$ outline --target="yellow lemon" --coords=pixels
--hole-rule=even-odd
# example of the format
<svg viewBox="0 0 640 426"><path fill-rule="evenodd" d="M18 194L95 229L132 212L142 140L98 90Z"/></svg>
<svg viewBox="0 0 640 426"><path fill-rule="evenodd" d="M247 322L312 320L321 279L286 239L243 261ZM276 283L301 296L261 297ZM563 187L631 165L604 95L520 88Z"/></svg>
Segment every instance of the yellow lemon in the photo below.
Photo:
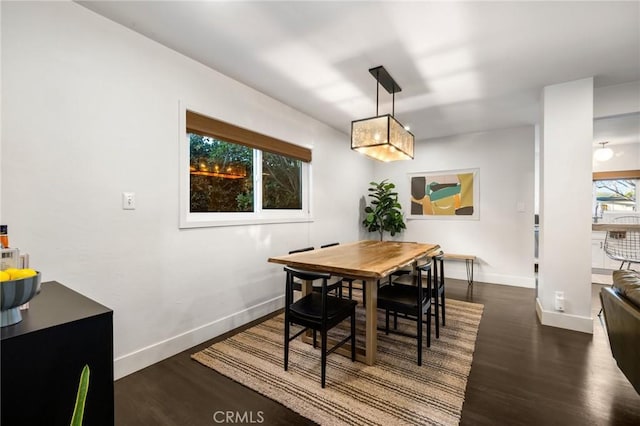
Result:
<svg viewBox="0 0 640 426"><path fill-rule="evenodd" d="M21 273L23 278L30 277L37 275L37 271L29 268L25 268L21 270Z"/></svg>
<svg viewBox="0 0 640 426"><path fill-rule="evenodd" d="M14 274L17 274L19 271L19 269L15 268L8 268L3 271L8 274L9 274L10 278L11 279L15 279Z"/></svg>
<svg viewBox="0 0 640 426"><path fill-rule="evenodd" d="M6 272L4 271L0 271L0 282L5 281L7 281L11 279L10 275Z"/></svg>
<svg viewBox="0 0 640 426"><path fill-rule="evenodd" d="M27 268L24 269L20 269L15 271L11 273L11 278L15 280L16 279L22 279L34 276L38 273L35 270Z"/></svg>

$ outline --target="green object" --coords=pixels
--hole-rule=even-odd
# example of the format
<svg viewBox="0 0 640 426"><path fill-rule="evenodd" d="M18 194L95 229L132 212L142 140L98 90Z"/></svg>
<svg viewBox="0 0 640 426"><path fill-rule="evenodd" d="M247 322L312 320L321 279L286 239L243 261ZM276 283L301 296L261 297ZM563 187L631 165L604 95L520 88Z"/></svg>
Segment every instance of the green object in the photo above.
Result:
<svg viewBox="0 0 640 426"><path fill-rule="evenodd" d="M383 239L384 231L389 232L392 236L403 231L406 227L398 198L397 192L394 192L395 185L384 180L379 183L374 182L370 182L369 197L372 198L371 205L365 207L365 217L362 223L369 232L379 232L381 242Z"/></svg>
<svg viewBox="0 0 640 426"><path fill-rule="evenodd" d="M435 201L457 195L461 193L461 188L460 184L453 186L447 186L443 188L433 191L431 189L432 184L431 183L428 194L431 201Z"/></svg>
<svg viewBox="0 0 640 426"><path fill-rule="evenodd" d="M73 414L70 425L73 426L81 426L83 422L84 411L86 398L89 384L90 370L88 365L84 365L80 378L76 400Z"/></svg>

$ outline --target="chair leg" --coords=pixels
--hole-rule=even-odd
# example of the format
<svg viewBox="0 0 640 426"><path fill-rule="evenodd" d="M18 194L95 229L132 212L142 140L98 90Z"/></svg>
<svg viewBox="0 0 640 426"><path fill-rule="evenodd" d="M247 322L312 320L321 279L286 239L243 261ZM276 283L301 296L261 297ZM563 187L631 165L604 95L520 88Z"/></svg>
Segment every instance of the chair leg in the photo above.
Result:
<svg viewBox="0 0 640 426"><path fill-rule="evenodd" d="M443 257L440 260L440 281L436 283L441 293L442 320L442 326L445 326L445 286L444 263Z"/></svg>
<svg viewBox="0 0 640 426"><path fill-rule="evenodd" d="M422 366L422 346L423 320L422 309L419 308L420 311L417 316L417 338L418 362L417 360L418 366Z"/></svg>
<svg viewBox="0 0 640 426"><path fill-rule="evenodd" d="M442 322L442 326L445 326L445 297L444 284L443 282L441 297L441 302Z"/></svg>
<svg viewBox="0 0 640 426"><path fill-rule="evenodd" d="M388 335L389 333L389 311L387 308L385 311L385 334Z"/></svg>
<svg viewBox="0 0 640 426"><path fill-rule="evenodd" d="M438 301L439 296L436 290L435 303L435 324L436 334L436 338L439 338L439 299Z"/></svg>
<svg viewBox="0 0 640 426"><path fill-rule="evenodd" d="M352 312L351 317L351 358L352 362L354 362L356 358L356 321L355 308Z"/></svg>
<svg viewBox="0 0 640 426"><path fill-rule="evenodd" d="M431 339L431 309L430 307L427 313L427 345L428 349L430 347ZM436 323L438 321L437 317L436 319Z"/></svg>
<svg viewBox="0 0 640 426"><path fill-rule="evenodd" d="M362 291L363 297L362 301L363 307L366 307L366 286L365 281L362 281Z"/></svg>
<svg viewBox="0 0 640 426"><path fill-rule="evenodd" d="M289 348L289 344L290 326L289 321L285 320L285 324L284 343L284 370L286 371L288 370Z"/></svg>
<svg viewBox="0 0 640 426"><path fill-rule="evenodd" d="M322 330L321 334L322 340L321 345L322 349L321 360L321 388L325 388L326 375L327 345L327 330Z"/></svg>
<svg viewBox="0 0 640 426"><path fill-rule="evenodd" d="M317 346L317 332L314 328L313 333L313 348L315 349Z"/></svg>
<svg viewBox="0 0 640 426"><path fill-rule="evenodd" d="M434 286L433 284L432 293L432 300L435 299L437 303L438 301L438 294L437 290L439 281L439 273L438 262L435 256L431 259L433 260L432 265L433 265L432 270L432 275ZM435 294L435 297L433 297L433 294Z"/></svg>

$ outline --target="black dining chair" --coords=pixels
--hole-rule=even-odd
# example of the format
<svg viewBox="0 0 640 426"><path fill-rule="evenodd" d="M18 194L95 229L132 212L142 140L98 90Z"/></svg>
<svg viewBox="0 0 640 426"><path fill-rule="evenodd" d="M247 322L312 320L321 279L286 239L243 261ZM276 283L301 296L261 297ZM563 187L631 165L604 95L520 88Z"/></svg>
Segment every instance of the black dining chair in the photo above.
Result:
<svg viewBox="0 0 640 426"><path fill-rule="evenodd" d="M342 284L347 282L348 286L348 298L351 299L353 298L353 285L354 279L346 277L334 277L339 279L338 280L341 284L340 286L339 297L342 297L342 292L343 288ZM335 246L339 245L339 242L333 242L335 243L324 244L326 245L321 245L321 248L326 248ZM363 300L365 299L364 286L363 284Z"/></svg>
<svg viewBox="0 0 640 426"><path fill-rule="evenodd" d="M329 291L335 292L338 297L342 297L342 280L338 280L333 282L328 285ZM289 251L288 254L292 254L315 250L314 247L304 247L306 248L297 249ZM301 291L302 287L302 283L299 281L294 281L294 290ZM313 291L319 291L322 289L317 285L313 285Z"/></svg>
<svg viewBox="0 0 640 426"><path fill-rule="evenodd" d="M418 353L417 360L418 365L422 366L422 347L423 325L423 316L426 315L427 335L427 347L430 347L431 331L431 297L432 291L431 284L431 262L428 262L416 265L417 273L408 275L412 277L415 282L410 285L398 283L397 280L381 287L378 291L378 308L385 310L385 333L389 334L389 316L392 311L394 314L394 326L393 333L409 336L417 339L417 349ZM415 321L417 326L416 330L416 334L409 334L402 332L397 329L397 314L404 314L404 317ZM423 272L426 276L427 280L427 287L423 287Z"/></svg>
<svg viewBox="0 0 640 426"><path fill-rule="evenodd" d="M350 340L351 346L351 359L355 362L355 346L356 342L355 319L355 309L357 301L335 297L328 294L328 281L330 274L326 273L310 272L285 266L286 277L285 313L284 322L285 331L284 348L284 370L288 371L289 355L289 342L310 329L314 331L314 348L316 344L316 333L320 331L321 339L321 387L325 388L326 376L326 366L327 356ZM294 302L293 297L293 289L294 279L305 280L322 280L321 293L313 292ZM328 350L327 346L327 332L350 316L350 334ZM304 327L294 335L290 336L292 323Z"/></svg>
<svg viewBox="0 0 640 426"><path fill-rule="evenodd" d="M439 339L439 334L440 324L445 327L445 289L444 266L444 254L441 252L431 256L430 259L426 258L422 258L418 260L419 264L428 261L432 261L433 283L431 292L432 298L432 307L433 315L436 319L435 324L435 336ZM408 271L391 281L399 284L412 285L415 283L415 279L411 271L404 269ZM394 315L394 325L397 320L397 315Z"/></svg>

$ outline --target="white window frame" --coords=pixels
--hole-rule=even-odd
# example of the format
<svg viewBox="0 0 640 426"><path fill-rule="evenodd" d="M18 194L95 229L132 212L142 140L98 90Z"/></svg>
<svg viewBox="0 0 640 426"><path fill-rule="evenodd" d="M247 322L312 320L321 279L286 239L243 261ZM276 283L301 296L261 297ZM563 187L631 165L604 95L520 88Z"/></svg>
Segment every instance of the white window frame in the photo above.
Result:
<svg viewBox="0 0 640 426"><path fill-rule="evenodd" d="M254 164L253 178L254 212L203 212L191 213L190 208L190 143L186 128L186 108L182 104L180 108L179 141L179 185L180 199L179 228L184 229L188 228L234 226L265 224L288 223L309 222L313 221L311 205L312 167L310 163L301 160L301 177L302 209L262 209L262 150L253 149L254 156L253 160Z"/></svg>

